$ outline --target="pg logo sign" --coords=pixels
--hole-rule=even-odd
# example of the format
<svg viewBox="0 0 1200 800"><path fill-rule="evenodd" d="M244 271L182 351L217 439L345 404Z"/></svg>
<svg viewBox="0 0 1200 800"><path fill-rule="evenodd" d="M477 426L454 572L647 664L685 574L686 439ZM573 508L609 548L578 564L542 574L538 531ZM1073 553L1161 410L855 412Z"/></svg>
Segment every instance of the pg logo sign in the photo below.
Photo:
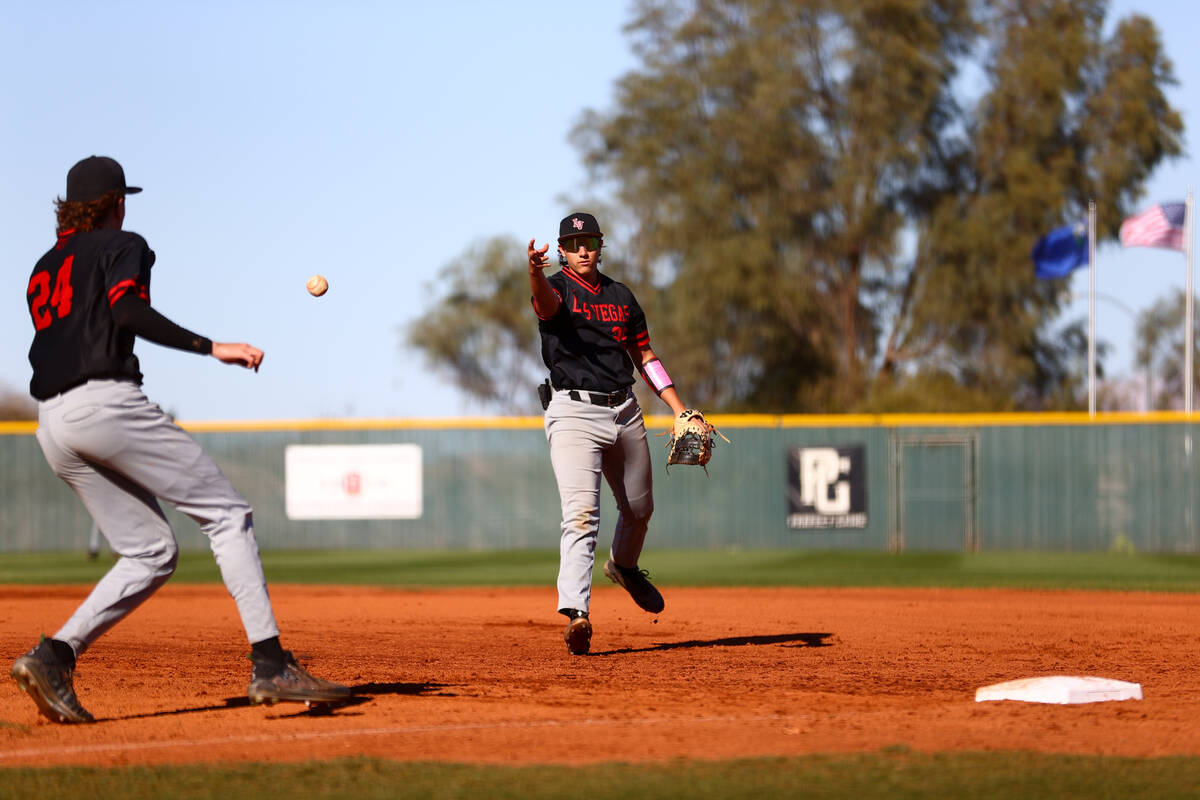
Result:
<svg viewBox="0 0 1200 800"><path fill-rule="evenodd" d="M788 453L788 527L795 529L863 528L867 526L866 472L864 445L845 447L804 447L791 449Z"/></svg>

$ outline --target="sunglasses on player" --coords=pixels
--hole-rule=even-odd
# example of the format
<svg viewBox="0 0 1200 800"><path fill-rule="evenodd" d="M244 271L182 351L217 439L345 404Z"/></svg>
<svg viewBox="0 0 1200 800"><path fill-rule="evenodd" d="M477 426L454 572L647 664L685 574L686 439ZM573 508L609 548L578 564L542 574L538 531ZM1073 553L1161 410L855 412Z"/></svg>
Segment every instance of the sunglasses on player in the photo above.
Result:
<svg viewBox="0 0 1200 800"><path fill-rule="evenodd" d="M601 245L601 238L597 236L582 236L562 240L560 244L565 252L577 252L580 246L591 252L597 251Z"/></svg>

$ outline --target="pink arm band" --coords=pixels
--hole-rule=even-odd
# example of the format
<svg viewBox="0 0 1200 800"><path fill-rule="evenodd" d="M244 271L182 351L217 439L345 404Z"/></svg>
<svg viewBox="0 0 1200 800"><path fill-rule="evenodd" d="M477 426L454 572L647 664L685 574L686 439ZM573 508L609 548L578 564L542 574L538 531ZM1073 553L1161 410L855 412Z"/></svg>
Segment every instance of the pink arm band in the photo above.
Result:
<svg viewBox="0 0 1200 800"><path fill-rule="evenodd" d="M644 364L642 368L642 373L645 380L654 390L656 394L660 394L667 388L673 386L673 382L658 358L655 358Z"/></svg>

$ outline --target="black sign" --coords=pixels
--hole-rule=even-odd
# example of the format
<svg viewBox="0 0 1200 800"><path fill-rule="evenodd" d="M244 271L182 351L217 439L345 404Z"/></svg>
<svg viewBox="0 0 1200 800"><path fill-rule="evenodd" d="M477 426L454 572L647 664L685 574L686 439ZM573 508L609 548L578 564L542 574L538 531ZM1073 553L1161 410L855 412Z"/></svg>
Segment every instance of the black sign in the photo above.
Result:
<svg viewBox="0 0 1200 800"><path fill-rule="evenodd" d="M788 527L801 530L843 528L865 528L867 524L867 504L865 450L863 444L846 447L803 447L790 449L788 453Z"/></svg>

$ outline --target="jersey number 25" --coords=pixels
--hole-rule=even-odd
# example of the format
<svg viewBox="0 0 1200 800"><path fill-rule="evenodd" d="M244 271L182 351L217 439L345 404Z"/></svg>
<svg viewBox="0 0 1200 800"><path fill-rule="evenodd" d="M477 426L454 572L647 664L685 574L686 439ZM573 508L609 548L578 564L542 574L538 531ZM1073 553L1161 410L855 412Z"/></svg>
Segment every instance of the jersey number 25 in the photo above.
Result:
<svg viewBox="0 0 1200 800"><path fill-rule="evenodd" d="M30 310L36 330L40 331L50 326L53 321L50 311L45 308L48 300L50 305L56 310L59 319L66 317L70 313L73 293L70 283L74 254L65 259L56 276L53 292L50 291L50 273L45 271L36 273L31 277L26 296L35 295L30 306Z"/></svg>

